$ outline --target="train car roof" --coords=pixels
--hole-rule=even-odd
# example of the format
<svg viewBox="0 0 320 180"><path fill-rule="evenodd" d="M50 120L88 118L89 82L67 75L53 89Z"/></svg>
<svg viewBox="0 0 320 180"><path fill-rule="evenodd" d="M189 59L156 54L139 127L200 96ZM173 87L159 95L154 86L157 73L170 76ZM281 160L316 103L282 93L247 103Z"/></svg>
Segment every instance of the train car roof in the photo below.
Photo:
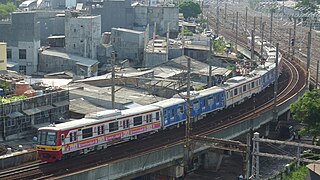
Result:
<svg viewBox="0 0 320 180"><path fill-rule="evenodd" d="M208 96L208 95L217 93L225 91L220 87L216 86L215 86L199 91L199 97L201 97Z"/></svg>
<svg viewBox="0 0 320 180"><path fill-rule="evenodd" d="M158 110L159 108L154 106L148 105L147 106L143 106L124 110L108 110L95 113L93 113L85 118L77 120L75 120L63 123L52 125L45 127L39 128L39 130L56 130L54 131L60 130L64 130L71 129L80 128L84 126L88 126L94 124L111 120L133 115L138 114L144 113L146 112Z"/></svg>
<svg viewBox="0 0 320 180"><path fill-rule="evenodd" d="M174 105L181 104L186 102L187 101L181 98L171 98L169 99L165 99L167 100L160 101L156 103L153 103L152 105L157 107L166 108Z"/></svg>
<svg viewBox="0 0 320 180"><path fill-rule="evenodd" d="M219 86L223 88L228 88L228 89L238 86L243 83L250 81L257 78L257 76L253 74L250 74L250 76L238 76L231 78L225 82L223 82L225 83ZM229 80L232 79L234 80Z"/></svg>

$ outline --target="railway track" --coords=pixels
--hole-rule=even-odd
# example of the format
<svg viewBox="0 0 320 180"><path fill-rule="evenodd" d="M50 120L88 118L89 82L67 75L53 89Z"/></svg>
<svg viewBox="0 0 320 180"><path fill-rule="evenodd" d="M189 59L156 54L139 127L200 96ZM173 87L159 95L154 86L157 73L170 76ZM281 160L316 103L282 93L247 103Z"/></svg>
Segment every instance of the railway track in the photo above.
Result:
<svg viewBox="0 0 320 180"><path fill-rule="evenodd" d="M177 129L164 131L152 135L152 137L129 142L112 146L104 150L62 161L52 164L34 165L20 169L14 169L1 171L0 174L3 179L54 179L67 174L87 169L125 158L154 151L165 146L180 144L184 142L185 128L183 127ZM251 99L237 106L237 112L233 109L227 109L216 114L212 114L208 116L203 120L194 123L193 128L193 134L201 135L205 135L220 131L222 129L240 122L245 121L258 114L272 108L273 97L273 88L271 85L264 93L254 97L255 99ZM284 71L280 77L279 82L279 87L278 104L283 102L293 95L304 86L304 76L297 75L304 72L301 67L293 62L286 61ZM253 100L258 105L252 106L254 104Z"/></svg>
<svg viewBox="0 0 320 180"><path fill-rule="evenodd" d="M165 146L169 146L184 143L185 127L181 127L174 130L168 130L157 133L147 138L137 140L115 145L101 151L79 156L52 164L42 163L37 162L24 166L7 170L0 171L0 179L57 179L65 174L74 173L83 170L88 169L126 158L147 153L154 151ZM227 109L217 113L208 115L206 118L193 124L193 135L208 135L221 130L227 127L249 120L263 112L270 110L273 106L273 86L269 86L265 91L258 95L237 106L236 109ZM293 96L302 89L304 88L305 82L305 72L301 65L294 61L287 60L284 54L283 58L284 66L283 72L279 79L279 87L277 100L278 104L283 103ZM243 37L238 42L246 43Z"/></svg>

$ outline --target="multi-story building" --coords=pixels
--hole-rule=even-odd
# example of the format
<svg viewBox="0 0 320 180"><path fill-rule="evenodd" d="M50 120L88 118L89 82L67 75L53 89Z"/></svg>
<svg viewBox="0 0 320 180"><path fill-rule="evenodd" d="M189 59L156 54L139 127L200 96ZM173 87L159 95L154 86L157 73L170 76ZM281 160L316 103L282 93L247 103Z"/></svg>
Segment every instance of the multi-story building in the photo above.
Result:
<svg viewBox="0 0 320 180"><path fill-rule="evenodd" d="M5 70L7 69L6 65L7 67L7 54L6 52L7 48L7 44L2 42L0 42L0 72L1 70Z"/></svg>
<svg viewBox="0 0 320 180"><path fill-rule="evenodd" d="M142 59L143 61L144 41L144 32L127 29L121 28L112 28L111 35L111 44L116 52L117 54L117 59L123 60L124 59L128 59L132 60L133 64L137 65L141 65Z"/></svg>
<svg viewBox="0 0 320 180"><path fill-rule="evenodd" d="M178 34L179 24L178 25L179 19L179 11L178 7L172 4L166 5L153 6L149 6L141 4L135 3L137 4L133 4L134 14L134 29L145 28L149 23L151 31L149 32L152 32L154 28L154 24L156 23L156 34L160 35L164 35L167 33L168 25L169 27L170 34Z"/></svg>
<svg viewBox="0 0 320 180"><path fill-rule="evenodd" d="M80 55L87 58L96 59L97 57L97 49L100 44L101 36L101 16L87 16L81 15L75 12L66 11L65 24L65 48L67 53L71 53Z"/></svg>
<svg viewBox="0 0 320 180"><path fill-rule="evenodd" d="M175 33L177 36L178 30L178 16L179 12L178 7L172 4L166 5L150 6L136 2L133 5L131 0L106 0L103 2L103 6L95 7L92 11L93 14L101 15L102 24L101 27L102 32L110 32L113 27L118 28L125 28L139 30L144 30L149 23L151 31L152 33L154 26L156 22L156 30L158 35L164 35L167 31L168 24L170 24L170 30L171 34Z"/></svg>
<svg viewBox="0 0 320 180"><path fill-rule="evenodd" d="M94 12L93 10L93 13L97 13L101 14L102 26L101 30L103 31L101 32L110 32L113 27L118 28L131 28L133 27L134 19L134 13L133 9L131 5L132 0L104 0L102 9L98 8L96 9L100 12Z"/></svg>
<svg viewBox="0 0 320 180"><path fill-rule="evenodd" d="M68 118L69 108L69 90L60 90L58 91L52 92L37 96L28 98L27 99L4 104L0 104L0 140L8 140L13 139L20 138L36 131L38 127L48 125L51 123L62 121Z"/></svg>
<svg viewBox="0 0 320 180"><path fill-rule="evenodd" d="M14 70L18 71L19 73L29 75L33 74L37 72L38 58L38 50L40 47L40 28L39 24L37 20L37 12L13 12L12 16L10 21L0 21L0 41L4 41L7 42L7 58L8 62L12 62L17 65Z"/></svg>

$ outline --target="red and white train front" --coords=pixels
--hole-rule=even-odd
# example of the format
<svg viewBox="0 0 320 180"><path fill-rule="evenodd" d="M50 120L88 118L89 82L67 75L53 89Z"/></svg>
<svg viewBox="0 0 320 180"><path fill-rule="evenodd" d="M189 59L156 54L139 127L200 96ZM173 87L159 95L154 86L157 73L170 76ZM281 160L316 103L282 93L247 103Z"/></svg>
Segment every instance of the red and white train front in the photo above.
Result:
<svg viewBox="0 0 320 180"><path fill-rule="evenodd" d="M54 162L61 159L62 157L62 148L61 141L59 141L59 131L46 127L48 128L40 128L38 131L38 143L37 147L38 157L41 161L52 162Z"/></svg>

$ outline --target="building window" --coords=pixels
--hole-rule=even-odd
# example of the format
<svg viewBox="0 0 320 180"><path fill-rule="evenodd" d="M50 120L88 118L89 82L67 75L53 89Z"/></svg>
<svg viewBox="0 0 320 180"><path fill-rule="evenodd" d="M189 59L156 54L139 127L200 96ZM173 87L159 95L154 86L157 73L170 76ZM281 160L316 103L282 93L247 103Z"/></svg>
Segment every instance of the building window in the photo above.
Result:
<svg viewBox="0 0 320 180"><path fill-rule="evenodd" d="M11 59L12 57L12 50L11 49L7 49L7 59Z"/></svg>
<svg viewBox="0 0 320 180"><path fill-rule="evenodd" d="M19 66L19 73L24 74L26 74L26 66Z"/></svg>
<svg viewBox="0 0 320 180"><path fill-rule="evenodd" d="M26 54L27 56L26 52L26 49L19 49L19 59L26 59Z"/></svg>

